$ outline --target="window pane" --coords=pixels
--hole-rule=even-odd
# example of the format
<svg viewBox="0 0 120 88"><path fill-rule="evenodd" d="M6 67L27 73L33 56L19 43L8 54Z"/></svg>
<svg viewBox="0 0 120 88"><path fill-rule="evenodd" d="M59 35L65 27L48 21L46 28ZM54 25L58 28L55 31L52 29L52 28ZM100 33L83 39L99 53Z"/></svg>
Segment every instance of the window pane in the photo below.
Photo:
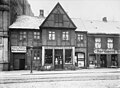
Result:
<svg viewBox="0 0 120 88"><path fill-rule="evenodd" d="M66 49L65 52L65 63L72 63L72 59L71 56L72 50L70 49Z"/></svg>

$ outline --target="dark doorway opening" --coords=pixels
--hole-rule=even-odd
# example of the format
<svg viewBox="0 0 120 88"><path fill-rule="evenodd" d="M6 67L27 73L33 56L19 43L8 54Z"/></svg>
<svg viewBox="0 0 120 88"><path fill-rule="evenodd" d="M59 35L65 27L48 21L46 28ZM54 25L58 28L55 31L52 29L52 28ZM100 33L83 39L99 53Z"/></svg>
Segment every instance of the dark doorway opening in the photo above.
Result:
<svg viewBox="0 0 120 88"><path fill-rule="evenodd" d="M25 54L23 53L24 54L18 53L14 53L13 56L14 63L13 67L14 65L14 70L25 70Z"/></svg>
<svg viewBox="0 0 120 88"><path fill-rule="evenodd" d="M100 66L103 67L107 67L107 60L106 55L100 55Z"/></svg>
<svg viewBox="0 0 120 88"><path fill-rule="evenodd" d="M118 66L118 62L117 64L118 61L118 57L117 59L118 56L115 54L111 55L111 67L117 67Z"/></svg>
<svg viewBox="0 0 120 88"><path fill-rule="evenodd" d="M63 50L61 49L56 49L55 52L55 69L63 69Z"/></svg>

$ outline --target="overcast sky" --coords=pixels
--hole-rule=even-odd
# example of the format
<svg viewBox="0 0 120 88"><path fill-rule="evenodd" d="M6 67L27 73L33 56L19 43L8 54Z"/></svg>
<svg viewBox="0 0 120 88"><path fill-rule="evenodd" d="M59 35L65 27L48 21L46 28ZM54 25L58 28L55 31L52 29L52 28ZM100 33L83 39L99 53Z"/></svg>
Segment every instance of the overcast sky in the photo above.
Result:
<svg viewBox="0 0 120 88"><path fill-rule="evenodd" d="M58 2L61 4L64 9L68 14L71 18L81 18L87 20L100 20L104 17L106 17L109 19L107 20L116 21L120 21L120 0L28 0L28 1L30 4L33 12L35 16L39 16L39 10L41 9L45 10L44 11L46 17Z"/></svg>

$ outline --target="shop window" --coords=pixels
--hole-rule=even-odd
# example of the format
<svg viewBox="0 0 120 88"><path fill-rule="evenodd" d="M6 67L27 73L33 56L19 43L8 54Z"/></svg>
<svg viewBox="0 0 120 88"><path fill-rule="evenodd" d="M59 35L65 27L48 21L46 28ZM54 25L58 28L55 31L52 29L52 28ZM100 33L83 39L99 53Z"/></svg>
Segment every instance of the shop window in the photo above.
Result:
<svg viewBox="0 0 120 88"><path fill-rule="evenodd" d="M107 47L108 49L112 49L113 47L113 39L112 38L108 38L107 41Z"/></svg>
<svg viewBox="0 0 120 88"><path fill-rule="evenodd" d="M54 19L55 23L63 23L63 14L61 14L57 13L59 14L54 14Z"/></svg>
<svg viewBox="0 0 120 88"><path fill-rule="evenodd" d="M55 40L55 31L49 31L49 40Z"/></svg>
<svg viewBox="0 0 120 88"><path fill-rule="evenodd" d="M53 58L52 53L52 49L46 49L45 52L45 64L52 64L52 56Z"/></svg>
<svg viewBox="0 0 120 88"><path fill-rule="evenodd" d="M77 34L77 40L79 41L83 41L84 37L84 35L82 34Z"/></svg>
<svg viewBox="0 0 120 88"><path fill-rule="evenodd" d="M95 48L101 48L101 38L95 38Z"/></svg>
<svg viewBox="0 0 120 88"><path fill-rule="evenodd" d="M72 58L71 53L72 55L72 49L66 49L65 52L65 63L67 64L71 64L72 62Z"/></svg>
<svg viewBox="0 0 120 88"><path fill-rule="evenodd" d="M62 40L69 40L69 32L67 30L66 32L62 32Z"/></svg>
<svg viewBox="0 0 120 88"><path fill-rule="evenodd" d="M26 32L20 32L20 35L19 40L26 40Z"/></svg>
<svg viewBox="0 0 120 88"><path fill-rule="evenodd" d="M40 38L40 32L34 32L34 40L39 40Z"/></svg>
<svg viewBox="0 0 120 88"><path fill-rule="evenodd" d="M34 60L40 60L40 51L38 50L34 50Z"/></svg>

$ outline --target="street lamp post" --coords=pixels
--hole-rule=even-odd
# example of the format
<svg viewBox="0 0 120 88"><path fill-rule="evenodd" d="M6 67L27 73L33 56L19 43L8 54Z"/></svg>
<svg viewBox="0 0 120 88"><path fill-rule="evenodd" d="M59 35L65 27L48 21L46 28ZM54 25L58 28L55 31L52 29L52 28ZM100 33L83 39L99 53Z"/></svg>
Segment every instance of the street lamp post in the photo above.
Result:
<svg viewBox="0 0 120 88"><path fill-rule="evenodd" d="M33 48L31 45L30 50L31 62L30 73L33 73L32 69L33 70L32 65L33 63L32 64L33 58L31 57L33 57L32 53L33 55L32 49L33 51L32 47Z"/></svg>

